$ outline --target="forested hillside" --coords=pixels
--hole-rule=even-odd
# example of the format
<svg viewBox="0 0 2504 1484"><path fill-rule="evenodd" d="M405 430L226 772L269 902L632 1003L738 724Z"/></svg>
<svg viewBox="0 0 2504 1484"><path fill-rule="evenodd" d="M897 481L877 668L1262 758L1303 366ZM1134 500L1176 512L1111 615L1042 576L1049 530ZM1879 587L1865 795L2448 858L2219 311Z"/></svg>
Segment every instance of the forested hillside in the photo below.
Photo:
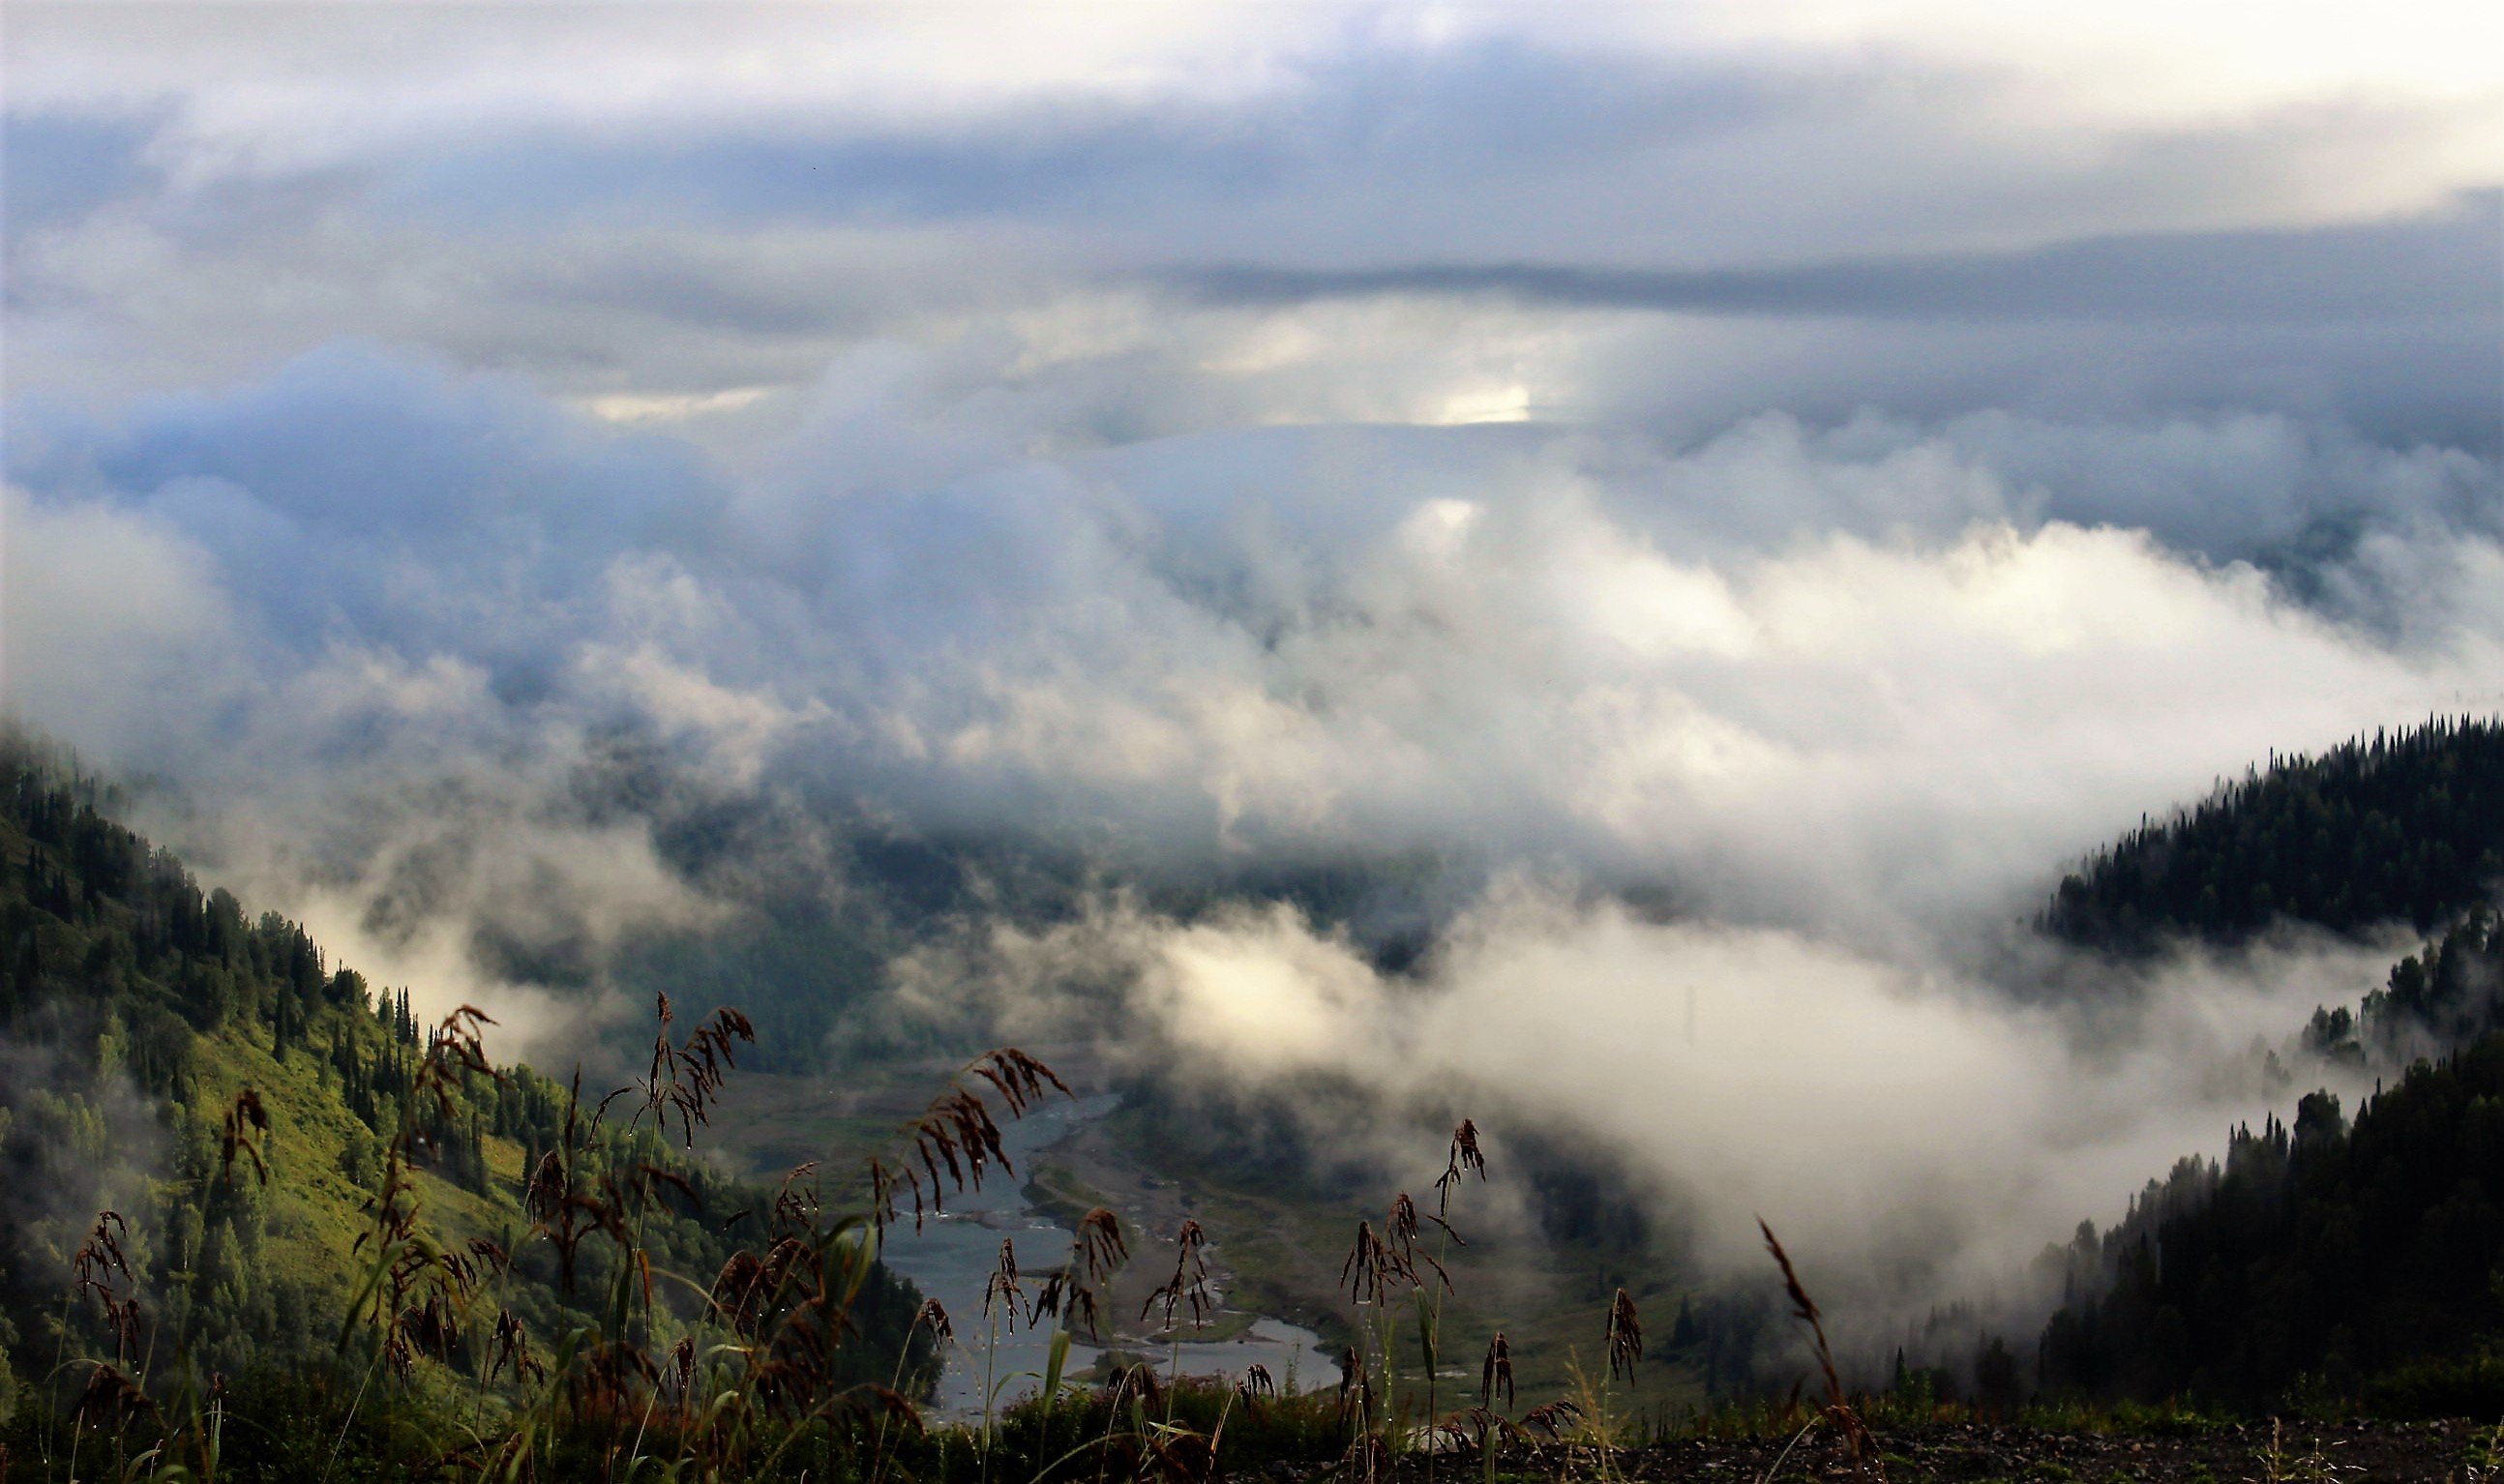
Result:
<svg viewBox="0 0 2504 1484"><path fill-rule="evenodd" d="M479 1053L470 1017L422 1025L405 990L377 990L286 919L200 887L180 862L112 820L113 792L32 742L0 740L0 1422L29 1428L86 1376L125 1376L160 1404L211 1384L239 1396L374 1360L404 1375L414 1397L513 1384L529 1357L621 1328L654 1351L695 1332L743 1249L791 1225L791 1198L721 1179L678 1144L751 1038L736 1012L674 1027L665 1009L651 1075L611 1103L523 1067L492 1067ZM910 1289L881 1269L864 1271L824 1382L892 1381L927 1359L926 1332L902 1367L917 1300Z"/></svg>
<svg viewBox="0 0 2504 1484"><path fill-rule="evenodd" d="M2237 938L2282 916L2348 931L2400 918L2431 931L2475 903L2504 876L2504 718L2436 719L2413 730L2356 739L2318 757L2282 758L2161 821L2147 823L2062 880L2043 916L2046 929L2074 944L2124 949L2147 947L2168 932Z"/></svg>
<svg viewBox="0 0 2504 1484"><path fill-rule="evenodd" d="M2327 1090L2303 1096L2292 1121L2235 1129L2222 1161L2188 1157L2136 1197L2125 1220L2102 1233L2086 1224L2064 1255L2066 1301L2039 1338L2038 1378L2046 1393L2109 1400L2182 1398L2242 1409L2363 1407L2385 1414L2491 1416L2504 1411L2504 922L2491 904L2504 827L2504 723L2464 719L2349 744L2321 759L2289 759L2165 823L2140 830L2064 883L2048 924L2073 940L2119 948L2148 945L2162 928L2231 937L2280 914L2350 929L2399 915L2432 934L2357 1005L2320 1008L2298 1039L2316 1072L2331 1063L2393 1080L2348 1119Z"/></svg>
<svg viewBox="0 0 2504 1484"><path fill-rule="evenodd" d="M2069 1253L2079 1295L2054 1318L2041 1338L2042 1383L2053 1392L2154 1400L2182 1395L2249 1410L2306 1401L2444 1415L2489 1415L2504 1404L2504 1359L2482 1362L2504 1330L2504 1035L2488 1035L2461 1053L2418 1064L2346 1122L2337 1097L2321 1091L2305 1096L2292 1123L2237 1130L2222 1163L2188 1159L2137 1201L2129 1218L2100 1238L2084 1231ZM2490 924L2482 952L2504 947Z"/></svg>

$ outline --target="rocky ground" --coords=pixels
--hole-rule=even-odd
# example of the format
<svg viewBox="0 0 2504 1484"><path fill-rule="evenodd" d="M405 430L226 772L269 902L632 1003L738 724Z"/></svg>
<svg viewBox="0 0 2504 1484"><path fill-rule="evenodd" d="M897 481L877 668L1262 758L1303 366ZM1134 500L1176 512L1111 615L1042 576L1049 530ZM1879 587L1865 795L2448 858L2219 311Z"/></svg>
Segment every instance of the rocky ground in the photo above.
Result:
<svg viewBox="0 0 2504 1484"><path fill-rule="evenodd" d="M1877 1436L1885 1477L1894 1484L2074 1481L2085 1484L2467 1484L2504 1479L2504 1443L2494 1428L2465 1423L2411 1424L2259 1424L2166 1437L1953 1425L1881 1432ZM1765 1477L1783 1452L1783 1440L1672 1441L1617 1456L1609 1472L1628 1480L1755 1481ZM1831 1439L1802 1441L1782 1463L1779 1480L1862 1478ZM1598 1476L1586 1459L1558 1471L1566 1478ZM1453 1484L1472 1484L1474 1471L1464 1470Z"/></svg>

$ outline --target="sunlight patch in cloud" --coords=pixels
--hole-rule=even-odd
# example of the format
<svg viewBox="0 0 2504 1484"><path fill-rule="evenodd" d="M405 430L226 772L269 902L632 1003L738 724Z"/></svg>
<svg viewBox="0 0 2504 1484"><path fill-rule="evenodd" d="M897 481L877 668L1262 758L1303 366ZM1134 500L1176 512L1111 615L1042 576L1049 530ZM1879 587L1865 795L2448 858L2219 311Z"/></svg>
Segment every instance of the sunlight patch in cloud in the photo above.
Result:
<svg viewBox="0 0 2504 1484"><path fill-rule="evenodd" d="M1532 395L1529 387L1522 383L1464 389L1454 393L1441 406L1419 420L1431 426L1462 426L1471 424L1523 422L1532 416Z"/></svg>
<svg viewBox="0 0 2504 1484"><path fill-rule="evenodd" d="M627 425L678 422L711 413L733 412L751 406L777 389L771 387L741 387L702 393L612 393L575 398L574 403L603 422Z"/></svg>

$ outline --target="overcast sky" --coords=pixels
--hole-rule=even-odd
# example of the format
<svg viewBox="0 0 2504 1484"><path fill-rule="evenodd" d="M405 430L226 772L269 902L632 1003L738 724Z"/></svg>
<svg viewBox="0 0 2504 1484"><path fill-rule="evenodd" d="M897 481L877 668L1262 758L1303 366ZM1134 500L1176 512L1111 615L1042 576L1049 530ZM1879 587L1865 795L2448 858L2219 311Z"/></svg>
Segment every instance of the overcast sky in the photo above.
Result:
<svg viewBox="0 0 2504 1484"><path fill-rule="evenodd" d="M127 765L221 785L266 820L354 819L359 849L385 859L382 801L458 784L481 837L655 912L677 891L627 823L576 818L562 783L622 729L732 794L806 777L920 822L1026 830L1151 862L1412 851L1655 885L1728 918L1887 943L2018 910L2076 852L2259 757L2443 709L2493 709L2503 687L2504 38L2487 4L1710 3L1652 6L13 5L7 36L7 701L14 713Z"/></svg>

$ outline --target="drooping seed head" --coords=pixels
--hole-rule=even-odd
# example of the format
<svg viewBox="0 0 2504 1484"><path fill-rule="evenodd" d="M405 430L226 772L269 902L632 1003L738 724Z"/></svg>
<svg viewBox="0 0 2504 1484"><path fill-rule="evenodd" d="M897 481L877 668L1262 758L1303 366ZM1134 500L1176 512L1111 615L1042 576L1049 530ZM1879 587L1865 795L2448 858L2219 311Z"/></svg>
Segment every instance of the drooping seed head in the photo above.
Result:
<svg viewBox="0 0 2504 1484"><path fill-rule="evenodd" d="M995 1305L1006 1308L1007 1328L1013 1331L1017 1329L1024 1294L1012 1240L1003 1239L994 1270L987 1281L983 1306L986 1317L992 1316Z"/></svg>
<svg viewBox="0 0 2504 1484"><path fill-rule="evenodd" d="M1506 1405L1513 1405L1514 1398L1513 1369L1507 1335L1499 1329L1492 1338L1482 1367L1481 1405L1492 1405L1500 1394Z"/></svg>
<svg viewBox="0 0 2504 1484"><path fill-rule="evenodd" d="M1627 1292L1619 1287L1611 1304L1606 1327L1606 1343L1612 1376L1621 1374L1631 1380L1635 1365L1642 1356L1644 1345L1639 1317L1634 1303Z"/></svg>
<svg viewBox="0 0 2504 1484"><path fill-rule="evenodd" d="M1202 1328L1215 1306L1215 1294L1209 1279L1203 1251L1206 1241L1204 1231L1196 1220L1186 1219L1176 1233L1177 1259L1173 1276L1151 1294L1141 1313L1142 1320L1162 1303L1165 1327L1170 1330L1178 1305L1189 1304L1195 1329Z"/></svg>
<svg viewBox="0 0 2504 1484"><path fill-rule="evenodd" d="M1118 1218L1108 1209L1096 1206L1080 1219L1075 1235L1077 1264L1084 1272L1089 1282L1101 1284L1128 1257L1128 1245Z"/></svg>

